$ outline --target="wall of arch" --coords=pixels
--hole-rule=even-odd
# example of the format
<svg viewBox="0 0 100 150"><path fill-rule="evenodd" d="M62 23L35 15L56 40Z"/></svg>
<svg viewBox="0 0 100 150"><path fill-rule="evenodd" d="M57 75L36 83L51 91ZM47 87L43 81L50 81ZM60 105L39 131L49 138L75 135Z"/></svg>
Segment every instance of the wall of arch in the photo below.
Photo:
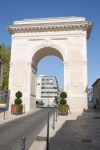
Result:
<svg viewBox="0 0 100 150"><path fill-rule="evenodd" d="M41 58L47 55L54 55L58 57L63 61L64 67L64 89L68 94L68 102L70 106L71 110L71 112L82 112L84 108L87 109L87 95L86 91L87 83L87 58L86 54L87 50L86 45L86 34L82 34L82 31L80 34L74 31L74 32L71 31L70 35L65 32L61 31L63 32L52 33L52 35L48 32L43 35L45 33L39 33L37 37L37 35L33 35L33 33L29 35L29 33L17 33L12 36L11 56L10 71L9 81L10 99L10 105L14 102L15 96L16 91L20 90L23 94L23 103L25 106L25 111L28 112L34 109L35 109L35 93L36 77L36 73L37 69L36 68L38 63Z"/></svg>

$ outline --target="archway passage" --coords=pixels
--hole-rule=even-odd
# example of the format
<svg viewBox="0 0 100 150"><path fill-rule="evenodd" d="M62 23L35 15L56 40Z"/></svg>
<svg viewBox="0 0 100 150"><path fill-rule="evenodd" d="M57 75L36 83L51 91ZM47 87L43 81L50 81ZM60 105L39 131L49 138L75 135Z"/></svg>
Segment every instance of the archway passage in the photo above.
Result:
<svg viewBox="0 0 100 150"><path fill-rule="evenodd" d="M33 19L26 19L21 21L17 21L12 24L14 25L8 25L8 29L12 35L11 55L10 70L9 80L10 100L10 106L14 101L15 97L15 93L19 90L23 92L23 104L25 104L25 111L28 112L32 110L35 106L35 91L36 79L37 67L39 60L45 56L52 55L59 57L63 61L64 67L64 89L68 94L68 101L70 108L70 112L81 112L85 109L87 109L87 95L86 91L87 85L87 39L89 38L92 25L91 21L87 21L82 17L62 17L60 18L55 18ZM11 105L8 109L10 110ZM31 92L34 91L34 93Z"/></svg>
<svg viewBox="0 0 100 150"><path fill-rule="evenodd" d="M52 47L45 47L37 51L34 55L32 59L33 64L37 67L39 61L44 57L50 55L56 56L59 57L63 62L63 54L62 56L61 52L58 52L60 51Z"/></svg>
<svg viewBox="0 0 100 150"><path fill-rule="evenodd" d="M36 97L36 101L43 101L43 104L44 102L46 106L48 102L51 105L55 104L54 103L55 97L57 97L59 96L61 87L63 87L64 86L60 86L64 80L63 71L63 57L61 53L57 49L50 47L44 47L36 52L33 56L32 61L33 66L32 70L35 68L36 72L32 71L32 78L31 81L32 85L34 84L34 80L36 85L37 86L33 85L35 86L31 86L31 95L35 95ZM43 60L46 60L46 64L44 64L45 68L44 69L42 65L41 72L42 74L38 74L37 78L36 79L34 74L39 71L36 69L40 63L41 60L43 63ZM43 74L43 73L45 69L45 73ZM49 69L48 66L48 64L49 65ZM61 66L62 68L62 69L60 68ZM37 80L36 82L35 79ZM51 60L50 58L51 56ZM49 60L49 64L48 63ZM60 77L60 81L59 79ZM55 64L56 63L58 64ZM55 66L57 67L54 67Z"/></svg>

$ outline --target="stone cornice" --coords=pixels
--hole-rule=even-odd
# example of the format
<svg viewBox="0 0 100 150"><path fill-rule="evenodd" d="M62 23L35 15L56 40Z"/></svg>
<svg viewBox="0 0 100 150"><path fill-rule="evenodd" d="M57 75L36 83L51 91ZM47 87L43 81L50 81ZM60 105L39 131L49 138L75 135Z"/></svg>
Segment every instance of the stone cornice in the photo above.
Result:
<svg viewBox="0 0 100 150"><path fill-rule="evenodd" d="M73 21L71 22L63 22L59 23L61 22L57 23L59 22L55 23L57 22L53 23L42 23L30 24L32 23L28 24L16 24L10 25L7 27L8 31L12 34L17 33L22 33L37 32L50 32L55 31L53 32L58 31L73 31L78 30L87 31L87 37L88 39L91 31L92 26L92 22L88 21Z"/></svg>

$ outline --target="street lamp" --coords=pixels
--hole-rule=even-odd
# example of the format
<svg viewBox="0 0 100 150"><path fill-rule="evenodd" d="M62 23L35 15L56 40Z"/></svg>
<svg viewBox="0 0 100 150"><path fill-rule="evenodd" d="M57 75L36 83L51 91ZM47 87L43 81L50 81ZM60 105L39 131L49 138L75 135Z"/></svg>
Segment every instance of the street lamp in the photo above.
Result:
<svg viewBox="0 0 100 150"><path fill-rule="evenodd" d="M48 108L48 112L47 121L47 141L46 150L49 150L49 108ZM48 107L49 107L49 85L48 87ZM52 81L52 79L49 79L49 80L48 84L49 82L48 86Z"/></svg>

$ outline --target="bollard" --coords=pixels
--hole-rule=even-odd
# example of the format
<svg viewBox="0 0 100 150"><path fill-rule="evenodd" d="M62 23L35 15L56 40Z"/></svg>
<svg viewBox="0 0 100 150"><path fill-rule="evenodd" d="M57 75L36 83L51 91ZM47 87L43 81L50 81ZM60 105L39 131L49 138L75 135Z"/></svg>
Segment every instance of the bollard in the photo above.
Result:
<svg viewBox="0 0 100 150"><path fill-rule="evenodd" d="M53 124L52 127L54 131L55 128L55 109L54 107L53 119Z"/></svg>
<svg viewBox="0 0 100 150"><path fill-rule="evenodd" d="M5 120L5 112L5 110L3 114L4 114L3 116L3 120Z"/></svg>
<svg viewBox="0 0 100 150"><path fill-rule="evenodd" d="M49 112L48 112L47 125L47 141L46 150L49 150Z"/></svg>
<svg viewBox="0 0 100 150"><path fill-rule="evenodd" d="M25 146L26 138L24 135L22 138L22 141L21 150L25 150Z"/></svg>

